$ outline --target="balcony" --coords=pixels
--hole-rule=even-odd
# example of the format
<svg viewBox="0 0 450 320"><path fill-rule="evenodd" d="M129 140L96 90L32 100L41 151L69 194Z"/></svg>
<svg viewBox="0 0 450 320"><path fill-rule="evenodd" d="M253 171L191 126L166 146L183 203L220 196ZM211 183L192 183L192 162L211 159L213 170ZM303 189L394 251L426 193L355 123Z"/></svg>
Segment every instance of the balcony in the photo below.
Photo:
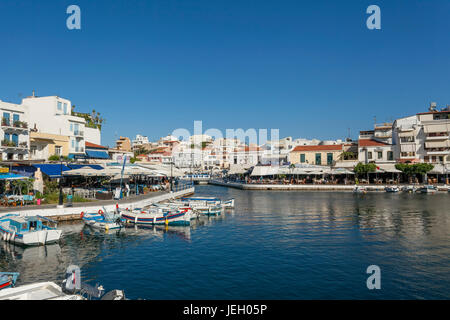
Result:
<svg viewBox="0 0 450 320"><path fill-rule="evenodd" d="M441 134L431 135L431 134L426 136L426 141L431 141L448 140L450 137L450 135L447 133L443 133Z"/></svg>
<svg viewBox="0 0 450 320"><path fill-rule="evenodd" d="M7 130L13 130L24 131L28 131L28 124L25 122L20 121L16 121L12 122L11 120L6 118L2 118L1 125L1 126L4 131Z"/></svg>
<svg viewBox="0 0 450 320"><path fill-rule="evenodd" d="M19 150L27 150L28 148L28 144L27 142L23 142L17 143L13 141L6 140L2 140L1 143L1 147L4 149Z"/></svg>
<svg viewBox="0 0 450 320"><path fill-rule="evenodd" d="M82 147L76 147L74 149L76 154L77 153L83 153L84 152L84 148Z"/></svg>
<svg viewBox="0 0 450 320"><path fill-rule="evenodd" d="M446 148L434 148L432 149L426 149L427 155L449 155L450 153L450 149Z"/></svg>
<svg viewBox="0 0 450 320"><path fill-rule="evenodd" d="M77 137L84 137L84 132L82 131L74 131L74 136Z"/></svg>

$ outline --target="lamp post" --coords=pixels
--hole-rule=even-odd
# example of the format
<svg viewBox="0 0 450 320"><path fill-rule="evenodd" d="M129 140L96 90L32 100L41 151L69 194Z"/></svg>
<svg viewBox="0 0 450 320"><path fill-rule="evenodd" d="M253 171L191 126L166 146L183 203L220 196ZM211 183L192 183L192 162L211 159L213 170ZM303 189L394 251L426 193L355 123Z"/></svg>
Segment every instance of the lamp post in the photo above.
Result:
<svg viewBox="0 0 450 320"><path fill-rule="evenodd" d="M170 190L172 193L173 189L173 170L172 172L173 165L173 161L170 162L171 166L171 170L170 185Z"/></svg>
<svg viewBox="0 0 450 320"><path fill-rule="evenodd" d="M63 179L62 170L62 156L60 156L60 171L59 188L59 206L63 206L63 202L62 185L62 177Z"/></svg>

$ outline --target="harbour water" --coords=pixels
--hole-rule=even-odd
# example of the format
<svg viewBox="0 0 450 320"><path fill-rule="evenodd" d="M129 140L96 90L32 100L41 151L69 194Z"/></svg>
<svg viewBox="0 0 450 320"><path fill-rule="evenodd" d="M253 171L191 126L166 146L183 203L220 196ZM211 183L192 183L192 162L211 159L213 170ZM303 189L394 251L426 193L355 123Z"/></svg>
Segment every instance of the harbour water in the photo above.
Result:
<svg viewBox="0 0 450 320"><path fill-rule="evenodd" d="M231 189L217 186L196 186L196 195L215 196L225 199L235 198L235 209L216 217L204 217L189 227L162 227L151 229L127 228L118 232L101 233L92 230L80 223L60 224L64 234L60 244L34 248L22 248L0 243L0 270L20 272L18 285L39 281L62 280L68 264L79 264L84 280L92 284L101 283L106 290L123 289L129 299L143 299L449 299L450 293L450 193L408 194L370 193L363 195L344 192L255 191ZM381 269L381 290L368 290L366 268L371 265L378 265Z"/></svg>

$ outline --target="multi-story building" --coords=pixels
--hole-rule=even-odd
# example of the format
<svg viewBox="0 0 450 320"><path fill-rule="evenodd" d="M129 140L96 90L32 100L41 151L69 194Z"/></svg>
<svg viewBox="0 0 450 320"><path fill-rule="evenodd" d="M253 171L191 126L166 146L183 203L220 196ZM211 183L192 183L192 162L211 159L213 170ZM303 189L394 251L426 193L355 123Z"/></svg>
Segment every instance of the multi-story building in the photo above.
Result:
<svg viewBox="0 0 450 320"><path fill-rule="evenodd" d="M120 137L116 142L116 148L114 148L121 151L130 152L131 152L131 142L129 138L128 137L124 137L120 136Z"/></svg>
<svg viewBox="0 0 450 320"><path fill-rule="evenodd" d="M28 121L29 117L28 109L26 106L0 101L0 110L2 117L0 133L1 143L0 154L2 160L29 160L29 144L30 140L29 131L29 125Z"/></svg>
<svg viewBox="0 0 450 320"><path fill-rule="evenodd" d="M291 151L289 155L289 159L290 163L295 164L306 164L323 165L332 166L334 163L334 161L341 158L344 151L344 144L324 144L322 145L311 145L297 146Z"/></svg>
<svg viewBox="0 0 450 320"><path fill-rule="evenodd" d="M423 158L423 162L435 163L439 163L443 164L450 163L450 106L438 111L432 108L429 112L422 113L418 113L417 117L422 129L424 139Z"/></svg>
<svg viewBox="0 0 450 320"><path fill-rule="evenodd" d="M137 146L141 146L149 143L149 140L147 136L143 136L139 134L137 134L135 138L132 142L132 146L133 148Z"/></svg>
<svg viewBox="0 0 450 320"><path fill-rule="evenodd" d="M393 145L394 157L398 163L411 163L420 162L420 154L424 152L423 144L424 140L423 132L421 130L417 116L412 116L401 118L394 121L393 126Z"/></svg>
<svg viewBox="0 0 450 320"><path fill-rule="evenodd" d="M84 118L72 115L72 106L71 101L57 96L38 97L34 95L22 100L22 105L27 107L29 114L29 127L35 133L31 146L32 150L42 150L48 140L47 148L49 154L52 149L51 145L58 147L64 148L58 140L62 136L67 136L69 140L68 155L70 157L85 156L85 127L86 121ZM64 154L64 151L58 151L56 147L55 154L59 153Z"/></svg>

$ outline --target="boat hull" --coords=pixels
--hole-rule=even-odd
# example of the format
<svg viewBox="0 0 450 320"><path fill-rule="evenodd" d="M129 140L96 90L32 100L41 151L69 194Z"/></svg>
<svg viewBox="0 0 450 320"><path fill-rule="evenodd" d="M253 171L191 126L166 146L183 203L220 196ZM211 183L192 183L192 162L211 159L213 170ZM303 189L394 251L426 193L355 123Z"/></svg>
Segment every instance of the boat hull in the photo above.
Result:
<svg viewBox="0 0 450 320"><path fill-rule="evenodd" d="M121 215L125 219L126 223L129 223L137 225L178 225L185 226L190 225L191 215L189 212L181 212L177 213L169 214L165 216L161 214L149 213L144 213L126 212Z"/></svg>

